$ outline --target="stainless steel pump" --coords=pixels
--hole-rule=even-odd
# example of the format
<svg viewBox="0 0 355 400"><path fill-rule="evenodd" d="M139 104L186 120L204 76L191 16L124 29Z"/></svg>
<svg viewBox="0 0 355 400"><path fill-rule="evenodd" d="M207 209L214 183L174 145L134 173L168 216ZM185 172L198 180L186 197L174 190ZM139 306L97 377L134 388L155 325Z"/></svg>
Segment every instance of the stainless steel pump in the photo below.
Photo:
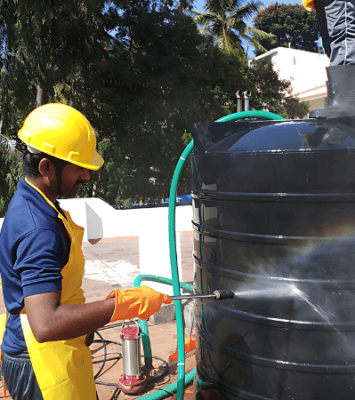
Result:
<svg viewBox="0 0 355 400"><path fill-rule="evenodd" d="M122 341L123 371L120 380L119 378L118 386L121 391L126 394L140 394L147 382L147 378L141 370L140 340L140 329L138 325L121 329L120 337Z"/></svg>

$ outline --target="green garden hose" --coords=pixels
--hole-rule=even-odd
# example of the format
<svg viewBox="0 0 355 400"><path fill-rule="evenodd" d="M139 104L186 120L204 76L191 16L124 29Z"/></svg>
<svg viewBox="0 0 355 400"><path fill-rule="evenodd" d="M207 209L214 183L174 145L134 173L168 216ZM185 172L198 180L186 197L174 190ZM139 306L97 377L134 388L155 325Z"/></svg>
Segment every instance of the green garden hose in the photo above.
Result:
<svg viewBox="0 0 355 400"><path fill-rule="evenodd" d="M238 120L249 118L257 119L274 120L282 120L286 119L274 113L269 112L265 111L256 110L254 111L245 111L228 115L225 116L217 120L216 122L232 122Z"/></svg>
<svg viewBox="0 0 355 400"><path fill-rule="evenodd" d="M135 287L139 286L142 280L151 280L156 282L165 283L173 286L173 294L176 296L181 294L179 289L183 288L193 292L193 286L179 281L176 247L175 226L175 214L177 189L181 173L186 160L190 155L193 149L194 142L192 139L183 152L177 164L173 177L170 190L169 201L169 245L171 268L172 279L148 275L141 275L137 277L134 283ZM165 388L166 392L157 392L146 395L140 398L149 400L162 399L168 396L170 392L174 393L176 390L176 400L183 400L185 386L191 382L195 375L196 369L192 370L185 378L185 345L183 316L181 300L175 300L176 321L177 329L178 367L178 373L177 382ZM217 120L216 122L232 122L238 120L249 118L272 120L284 120L284 118L276 114L264 111L246 111L238 113L231 114ZM152 361L152 355L148 329L146 321L139 321L142 332L142 340L146 364L150 365Z"/></svg>
<svg viewBox="0 0 355 400"><path fill-rule="evenodd" d="M144 351L145 365L150 367L152 364L152 354L151 347L147 322L139 319L139 326L140 326L142 342ZM153 275L140 275L136 277L134 283L134 287L139 287L144 280L148 281L161 283L173 286L173 280L168 278L161 277ZM188 291L193 292L193 285L182 282L179 282L180 287Z"/></svg>

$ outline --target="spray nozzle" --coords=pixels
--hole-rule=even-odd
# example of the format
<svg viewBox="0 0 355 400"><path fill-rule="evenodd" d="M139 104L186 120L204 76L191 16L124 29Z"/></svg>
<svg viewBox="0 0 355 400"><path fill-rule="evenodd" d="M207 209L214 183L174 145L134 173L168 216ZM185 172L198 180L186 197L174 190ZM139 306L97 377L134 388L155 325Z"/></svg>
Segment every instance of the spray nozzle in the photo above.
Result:
<svg viewBox="0 0 355 400"><path fill-rule="evenodd" d="M215 294L216 301L217 300L232 299L234 297L234 293L232 291L224 290L217 290L212 293Z"/></svg>

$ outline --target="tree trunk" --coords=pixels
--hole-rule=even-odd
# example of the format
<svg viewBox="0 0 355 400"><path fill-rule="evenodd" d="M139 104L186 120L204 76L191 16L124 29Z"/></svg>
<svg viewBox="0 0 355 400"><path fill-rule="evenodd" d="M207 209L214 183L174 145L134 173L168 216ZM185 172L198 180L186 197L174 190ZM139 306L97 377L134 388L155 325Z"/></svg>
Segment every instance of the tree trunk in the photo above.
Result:
<svg viewBox="0 0 355 400"><path fill-rule="evenodd" d="M42 105L43 104L43 100L44 94L43 90L40 85L36 85L36 107L38 107Z"/></svg>

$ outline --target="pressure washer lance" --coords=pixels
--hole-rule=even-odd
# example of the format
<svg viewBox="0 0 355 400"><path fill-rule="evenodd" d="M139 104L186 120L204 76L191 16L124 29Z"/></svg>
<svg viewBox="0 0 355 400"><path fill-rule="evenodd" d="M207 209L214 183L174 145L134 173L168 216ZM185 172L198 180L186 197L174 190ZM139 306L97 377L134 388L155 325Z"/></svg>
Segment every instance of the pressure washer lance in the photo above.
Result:
<svg viewBox="0 0 355 400"><path fill-rule="evenodd" d="M231 291L225 290L217 290L210 294L192 294L176 296L170 296L171 299L174 300L197 299L206 298L213 298L216 300L233 299L234 295L235 294Z"/></svg>

